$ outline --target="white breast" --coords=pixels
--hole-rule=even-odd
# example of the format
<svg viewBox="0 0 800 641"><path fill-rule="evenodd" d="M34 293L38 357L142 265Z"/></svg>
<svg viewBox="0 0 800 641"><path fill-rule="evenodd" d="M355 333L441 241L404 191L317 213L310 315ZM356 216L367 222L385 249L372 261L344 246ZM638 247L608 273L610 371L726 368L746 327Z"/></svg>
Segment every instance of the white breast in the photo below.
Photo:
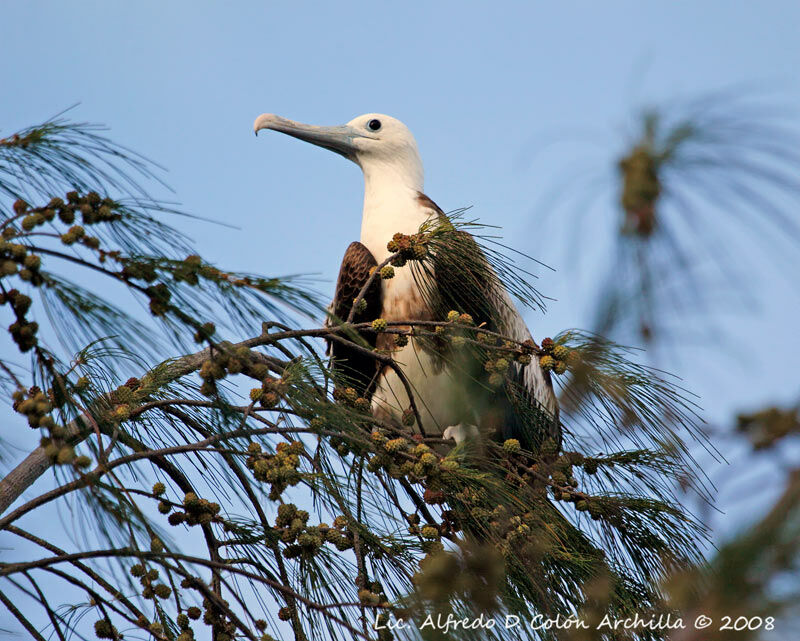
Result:
<svg viewBox="0 0 800 641"><path fill-rule="evenodd" d="M408 344L393 355L400 366L410 385L427 436L438 436L449 426L461 423L475 423L477 418L469 407L460 396L460 388L447 368L442 369L440 365L430 353L420 348L413 338ZM410 407L410 402L405 386L396 373L388 369L385 374L379 381L372 398L372 409L375 416L401 420L403 411Z"/></svg>
<svg viewBox="0 0 800 641"><path fill-rule="evenodd" d="M412 338L406 346L393 354L411 386L427 435L437 435L451 425L475 422L476 418L470 407L470 398L464 398L464 388L436 357L426 352ZM437 212L420 204L417 191L403 189L390 194L385 189L366 199L362 224L361 242L368 248L380 265L390 254L386 246L395 233L415 234L420 226ZM410 265L395 269L395 278L383 281L383 306L381 317L388 321L409 320L434 320ZM406 387L395 372L387 370L378 382L372 398L373 411L378 416L400 420L410 403ZM503 289L496 293L495 303L502 313L505 335L521 342L531 338L531 334L507 292ZM524 384L547 410L555 412L557 401L535 360L524 369Z"/></svg>
<svg viewBox="0 0 800 641"><path fill-rule="evenodd" d="M407 378L420 413L426 434L437 435L450 425L458 422L454 409L460 405L453 397L454 382L452 377L436 358L421 348L412 337L406 346L392 353ZM410 191L406 194L397 194L397 199L371 200L369 208L365 207L362 229L361 241L371 252L379 264L391 254L386 246L395 233L412 234L417 233L421 225L437 212L420 205L417 191ZM382 282L383 307L381 317L388 321L409 320L433 320L419 284L412 271L413 267L409 264L395 269L395 277ZM394 371L388 370L378 382L372 398L373 412L378 416L400 420L403 412L410 407L410 400L404 384Z"/></svg>

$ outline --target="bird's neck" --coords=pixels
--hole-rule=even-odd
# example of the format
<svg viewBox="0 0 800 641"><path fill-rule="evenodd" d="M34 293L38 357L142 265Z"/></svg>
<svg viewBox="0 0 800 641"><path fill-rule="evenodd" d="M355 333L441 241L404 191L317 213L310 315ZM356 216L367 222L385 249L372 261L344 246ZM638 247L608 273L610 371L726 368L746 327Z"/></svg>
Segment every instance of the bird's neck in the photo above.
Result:
<svg viewBox="0 0 800 641"><path fill-rule="evenodd" d="M395 168L391 164L373 167L364 167L365 190L361 232L361 243L367 247L380 264L389 254L386 245L395 233L413 234L417 232L420 226L431 214L419 203L418 196L423 190L423 182L422 171L409 171L406 167Z"/></svg>

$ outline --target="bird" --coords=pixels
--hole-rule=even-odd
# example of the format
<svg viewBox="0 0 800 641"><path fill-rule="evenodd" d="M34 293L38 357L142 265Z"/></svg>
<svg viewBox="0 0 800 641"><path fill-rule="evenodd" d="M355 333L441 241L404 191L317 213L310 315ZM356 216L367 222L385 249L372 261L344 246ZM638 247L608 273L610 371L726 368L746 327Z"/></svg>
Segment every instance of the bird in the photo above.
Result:
<svg viewBox="0 0 800 641"><path fill-rule="evenodd" d="M359 166L364 174L364 195L360 239L350 244L344 254L330 311L332 317L340 322L350 317L355 324L380 319L387 321L440 321L441 305L447 303L482 327L496 332L513 341L536 345L522 315L474 238L464 230L450 235L452 249L446 261L441 247L431 256L426 268L403 266L390 278L373 278L360 307L351 315L351 307L375 269L393 256L391 241L398 234L413 238L430 221L448 221L445 212L425 194L423 166L417 143L409 128L399 120L385 114L367 113L339 126L314 126L267 113L257 116L253 131L272 130L335 152ZM377 361L366 350L340 340L332 343L333 366L350 377L358 394L368 399L374 417L399 423L409 414L412 398L415 402L418 432L458 443L489 439L500 442L513 438L531 450L549 438L561 443L558 403L549 374L535 356L527 362L508 362L508 383L499 391L488 384L485 362L473 355L457 357L434 339L413 334L401 346L393 334L363 332L363 339L373 349L390 350L398 369Z"/></svg>

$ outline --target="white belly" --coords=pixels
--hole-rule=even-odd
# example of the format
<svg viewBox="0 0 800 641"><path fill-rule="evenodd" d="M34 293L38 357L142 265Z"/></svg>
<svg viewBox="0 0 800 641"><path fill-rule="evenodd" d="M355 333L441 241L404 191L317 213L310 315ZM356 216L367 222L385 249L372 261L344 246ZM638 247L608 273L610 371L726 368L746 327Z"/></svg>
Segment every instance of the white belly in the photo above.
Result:
<svg viewBox="0 0 800 641"><path fill-rule="evenodd" d="M412 338L407 345L394 353L394 357L406 377L422 421L424 432L427 436L438 436L448 427L465 421L474 422L475 418L467 400L463 398L456 380L447 368L443 368L436 362L436 358L421 348ZM410 401L405 385L394 370L388 370L378 383L372 398L372 408L376 416L388 416L398 421L402 420L403 411L410 407ZM415 424L415 431L419 431Z"/></svg>
<svg viewBox="0 0 800 641"><path fill-rule="evenodd" d="M406 377L422 421L425 434L431 436L439 435L449 426L466 420L474 421L474 416L458 384L457 378L442 364L441 359L423 349L415 339L411 338L406 346L393 352L393 356ZM433 320L411 271L411 265L396 270L396 277L383 283L383 310L382 317L389 321L408 320ZM388 417L400 421L404 410L410 408L409 395L403 382L394 370L388 369L378 382L372 398L372 404L374 415Z"/></svg>

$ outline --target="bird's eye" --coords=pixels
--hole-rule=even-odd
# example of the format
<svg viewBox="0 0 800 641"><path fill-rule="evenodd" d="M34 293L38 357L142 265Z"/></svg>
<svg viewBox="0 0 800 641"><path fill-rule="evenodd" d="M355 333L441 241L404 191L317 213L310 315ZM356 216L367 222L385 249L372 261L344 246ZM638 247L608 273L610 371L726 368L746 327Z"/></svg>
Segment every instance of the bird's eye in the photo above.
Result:
<svg viewBox="0 0 800 641"><path fill-rule="evenodd" d="M367 123L367 127L372 131L376 131L380 130L381 126L382 126L380 120L376 119L372 119Z"/></svg>

